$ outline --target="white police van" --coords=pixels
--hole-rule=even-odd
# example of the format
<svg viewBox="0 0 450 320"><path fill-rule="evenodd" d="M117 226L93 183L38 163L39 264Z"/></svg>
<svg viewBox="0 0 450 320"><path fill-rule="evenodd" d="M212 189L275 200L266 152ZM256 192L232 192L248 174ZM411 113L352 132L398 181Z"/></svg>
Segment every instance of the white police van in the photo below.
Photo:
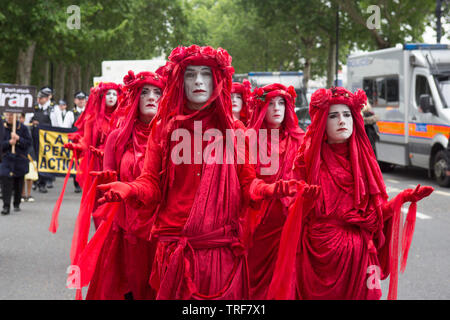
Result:
<svg viewBox="0 0 450 320"><path fill-rule="evenodd" d="M440 186L450 186L450 176L446 174L450 167L448 158L445 151L448 146L450 133L450 46L445 44L405 44L401 47L392 48L348 56L347 85L352 91L361 88L365 91L373 110L378 117L377 125L379 130L380 139L376 144L376 155L382 169L388 169L394 165L419 167L428 169L430 176L435 178Z"/></svg>

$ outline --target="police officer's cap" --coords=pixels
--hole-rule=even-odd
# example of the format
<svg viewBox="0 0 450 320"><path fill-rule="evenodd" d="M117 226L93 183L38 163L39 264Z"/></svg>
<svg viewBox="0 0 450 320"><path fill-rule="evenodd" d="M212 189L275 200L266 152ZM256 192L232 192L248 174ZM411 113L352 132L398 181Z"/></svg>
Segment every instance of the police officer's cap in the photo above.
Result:
<svg viewBox="0 0 450 320"><path fill-rule="evenodd" d="M60 99L58 104L61 105L67 105L66 101L61 99L61 101Z"/></svg>
<svg viewBox="0 0 450 320"><path fill-rule="evenodd" d="M84 99L86 98L86 94L82 91L79 91L75 93L74 98L80 99Z"/></svg>

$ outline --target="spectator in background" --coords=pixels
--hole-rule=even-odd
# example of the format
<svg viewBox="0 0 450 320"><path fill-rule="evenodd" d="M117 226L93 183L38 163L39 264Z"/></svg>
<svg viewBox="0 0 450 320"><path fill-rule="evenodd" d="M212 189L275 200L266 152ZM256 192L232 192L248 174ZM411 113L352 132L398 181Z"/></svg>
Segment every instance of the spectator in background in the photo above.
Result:
<svg viewBox="0 0 450 320"><path fill-rule="evenodd" d="M10 213L11 194L14 193L14 199L13 203L15 211L20 211L21 195L24 182L24 175L28 172L29 168L27 153L28 149L31 144L31 138L27 128L17 120L16 125L16 133L12 132L13 120L13 114L5 111L5 123L4 128L5 130L2 142L2 151L4 155L1 163L0 164L0 176L2 188L3 207L2 214L6 215ZM12 146L15 146L15 152L12 154Z"/></svg>
<svg viewBox="0 0 450 320"><path fill-rule="evenodd" d="M37 162L35 152L31 142L27 152L27 157L29 161L29 169L28 173L24 177L24 185L22 189L22 202L34 202L35 200L31 195L32 186L34 182L38 180ZM21 112L19 120L21 124L26 126L28 130L31 138L31 131L29 127L25 125L25 114Z"/></svg>
<svg viewBox="0 0 450 320"><path fill-rule="evenodd" d="M86 95L83 91L79 91L75 93L74 98L74 103L75 105L73 109L74 119L74 123L76 122L85 108L87 99Z"/></svg>
<svg viewBox="0 0 450 320"><path fill-rule="evenodd" d="M51 126L51 122L50 115L55 108L55 106L51 99L53 92L49 87L43 87L38 93L37 97L38 105L34 106L34 113L31 119L32 125L32 130L33 146L37 156L39 152L39 130L38 126L41 125ZM53 187L53 181L52 183L53 175L52 174L44 173L39 173L39 178L37 184L40 193L48 193L47 187L49 188Z"/></svg>
<svg viewBox="0 0 450 320"><path fill-rule="evenodd" d="M84 112L87 100L87 96L83 91L79 91L74 94L74 103L75 105L73 109L74 119L73 127L74 126L75 128L75 123L81 115L83 111ZM74 187L74 191L75 193L79 193L81 192L81 188L77 181L75 175L73 178Z"/></svg>
<svg viewBox="0 0 450 320"><path fill-rule="evenodd" d="M60 100L58 105L50 115L51 123L53 127L66 128L72 128L73 125L75 120L74 119L74 115L72 111L67 110L67 104L65 100Z"/></svg>

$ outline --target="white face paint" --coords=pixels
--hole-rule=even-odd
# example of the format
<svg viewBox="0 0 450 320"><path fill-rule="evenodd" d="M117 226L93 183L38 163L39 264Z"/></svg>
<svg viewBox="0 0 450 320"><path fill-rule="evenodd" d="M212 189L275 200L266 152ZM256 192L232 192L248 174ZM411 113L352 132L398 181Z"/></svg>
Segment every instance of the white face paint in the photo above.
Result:
<svg viewBox="0 0 450 320"><path fill-rule="evenodd" d="M275 96L269 103L269 105L266 113L265 118L266 123L269 128L279 128L281 125L284 119L285 115L285 103L286 105L284 98L280 96Z"/></svg>
<svg viewBox="0 0 450 320"><path fill-rule="evenodd" d="M190 65L186 67L184 78L184 86L185 92L188 102L188 106L190 109L197 110L201 108L208 100L211 96L213 89L213 77L212 72L210 67L206 66L198 66Z"/></svg>
<svg viewBox="0 0 450 320"><path fill-rule="evenodd" d="M330 106L327 122L326 132L328 137L328 144L342 143L348 140L353 132L353 120L350 108L346 105L342 104L336 104Z"/></svg>
<svg viewBox="0 0 450 320"><path fill-rule="evenodd" d="M152 117L156 114L158 107L159 102L162 94L161 89L155 86L151 85L145 85L142 90L140 97L139 108L140 114L147 117Z"/></svg>
<svg viewBox="0 0 450 320"><path fill-rule="evenodd" d="M115 106L117 101L118 97L117 91L114 89L109 89L106 94L105 98L105 102L106 106L110 108Z"/></svg>
<svg viewBox="0 0 450 320"><path fill-rule="evenodd" d="M243 102L242 95L239 93L231 93L232 109L232 111L234 115L238 120L239 118L239 114L242 109Z"/></svg>

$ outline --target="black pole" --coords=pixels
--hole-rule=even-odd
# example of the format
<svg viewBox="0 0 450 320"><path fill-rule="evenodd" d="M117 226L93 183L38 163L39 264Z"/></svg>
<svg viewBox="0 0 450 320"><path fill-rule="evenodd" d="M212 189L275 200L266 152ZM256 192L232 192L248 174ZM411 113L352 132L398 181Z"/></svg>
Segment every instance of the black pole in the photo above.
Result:
<svg viewBox="0 0 450 320"><path fill-rule="evenodd" d="M441 21L442 9L441 11L442 4L442 0L436 0L436 16L437 20L436 23L437 43L440 43L441 41L441 36L442 30Z"/></svg>
<svg viewBox="0 0 450 320"><path fill-rule="evenodd" d="M339 4L337 5L336 18L336 45L335 72L335 86L338 86L338 78L339 60Z"/></svg>
<svg viewBox="0 0 450 320"><path fill-rule="evenodd" d="M53 90L54 89L53 82L54 77L54 73L53 62L50 62L50 86Z"/></svg>

